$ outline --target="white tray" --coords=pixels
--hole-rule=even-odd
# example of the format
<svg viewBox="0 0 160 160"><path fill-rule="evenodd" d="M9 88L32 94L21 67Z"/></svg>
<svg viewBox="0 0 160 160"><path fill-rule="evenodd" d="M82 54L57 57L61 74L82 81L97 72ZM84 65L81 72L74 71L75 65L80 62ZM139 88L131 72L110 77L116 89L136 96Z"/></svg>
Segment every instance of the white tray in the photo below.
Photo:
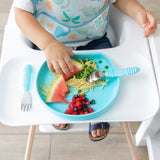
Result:
<svg viewBox="0 0 160 160"><path fill-rule="evenodd" d="M37 125L41 124L60 123L68 123L66 122L74 123L74 122L67 121L58 117L45 108L39 98L38 94L36 90L36 77L39 69L41 65L44 61L44 57L42 54L38 55L34 55L16 57L10 60L1 68L0 77L0 121L7 125L14 126ZM159 105L159 99L155 77L151 61L148 54L148 58L144 57L139 54L131 54L120 51L122 52L117 53L107 54L107 55L114 63L118 68L133 66L141 67L141 71L137 74L131 77L122 77L120 83L120 88L118 96L115 102L110 110L109 110L101 116L94 119L91 121L107 121L111 122L128 121L141 121L152 117L157 112ZM23 84L22 86L23 78L23 69L27 63L33 65L33 74L31 88L32 100L33 108L28 112L20 112L20 106L21 100L23 93ZM107 50L109 52L115 52L115 50ZM82 123L82 121L76 121L75 123ZM106 50L100 50L105 54ZM85 123L89 121L83 121Z"/></svg>

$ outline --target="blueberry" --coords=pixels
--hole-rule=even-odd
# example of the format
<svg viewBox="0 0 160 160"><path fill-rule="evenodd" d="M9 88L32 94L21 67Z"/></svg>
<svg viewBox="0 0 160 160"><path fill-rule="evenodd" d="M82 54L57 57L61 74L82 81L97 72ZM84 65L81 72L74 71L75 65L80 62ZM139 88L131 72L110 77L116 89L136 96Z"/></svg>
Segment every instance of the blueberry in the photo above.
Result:
<svg viewBox="0 0 160 160"><path fill-rule="evenodd" d="M87 102L88 100L86 97L84 101Z"/></svg>
<svg viewBox="0 0 160 160"><path fill-rule="evenodd" d="M90 101L90 104L95 104L95 100L94 99Z"/></svg>
<svg viewBox="0 0 160 160"><path fill-rule="evenodd" d="M78 109L76 106L74 109L75 113Z"/></svg>
<svg viewBox="0 0 160 160"><path fill-rule="evenodd" d="M89 108L85 107L81 109L85 112L89 110L87 109Z"/></svg>
<svg viewBox="0 0 160 160"><path fill-rule="evenodd" d="M78 98L78 95L77 94L72 97L77 98Z"/></svg>
<svg viewBox="0 0 160 160"><path fill-rule="evenodd" d="M82 108L87 108L87 104L82 104Z"/></svg>

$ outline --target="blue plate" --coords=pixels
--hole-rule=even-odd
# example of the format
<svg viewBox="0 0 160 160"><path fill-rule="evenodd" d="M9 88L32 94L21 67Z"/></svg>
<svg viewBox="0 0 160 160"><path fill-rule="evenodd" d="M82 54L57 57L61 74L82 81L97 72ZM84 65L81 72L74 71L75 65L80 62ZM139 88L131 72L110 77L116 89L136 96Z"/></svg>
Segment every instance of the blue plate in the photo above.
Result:
<svg viewBox="0 0 160 160"><path fill-rule="evenodd" d="M52 112L58 116L67 120L78 121L88 120L91 119L95 118L99 116L105 112L111 107L117 96L119 89L120 84L120 80L119 77L113 78L109 78L108 85L104 86L102 90L101 87L103 86L96 86L91 93L91 91L86 92L86 96L90 101L94 99L96 103L91 105L90 103L90 105L94 110L94 112L92 113L87 114L83 115L69 115L64 113L67 108L68 108L68 104L60 103L47 103L45 102L46 96L42 94L42 90L40 86L44 84L45 83L49 83L53 80L55 80L54 75L52 74L47 74L49 73L53 73L48 69L46 61L44 62L39 71L37 78L37 90L41 100L43 101L45 107L46 107ZM89 59L94 59L98 69L101 71L103 71L111 69L116 69L115 65L103 54L99 53L79 53L72 57L72 59L76 59L75 60L88 58ZM72 95L68 93L66 97L66 101L70 102L73 96L74 95ZM71 90L74 94L76 92L72 87ZM108 67L109 65L108 69L105 69L106 64ZM99 61L100 60L103 62L99 63Z"/></svg>

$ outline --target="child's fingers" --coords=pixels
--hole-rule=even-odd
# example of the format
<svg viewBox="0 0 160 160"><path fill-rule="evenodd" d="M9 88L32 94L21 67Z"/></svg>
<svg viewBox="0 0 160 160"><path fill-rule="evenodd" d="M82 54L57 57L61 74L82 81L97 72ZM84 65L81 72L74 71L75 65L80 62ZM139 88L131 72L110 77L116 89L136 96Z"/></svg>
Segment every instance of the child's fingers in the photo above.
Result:
<svg viewBox="0 0 160 160"><path fill-rule="evenodd" d="M146 29L144 32L144 37L148 37L153 34L154 34L155 30L156 32L156 27L155 27L151 29Z"/></svg>
<svg viewBox="0 0 160 160"><path fill-rule="evenodd" d="M70 75L70 73L66 64L64 60L65 59L61 59L60 61L59 59L59 65L61 68L61 69L63 72L64 73L67 75Z"/></svg>
<svg viewBox="0 0 160 160"><path fill-rule="evenodd" d="M68 47L67 49L70 56L74 56L74 54Z"/></svg>
<svg viewBox="0 0 160 160"><path fill-rule="evenodd" d="M63 72L59 64L55 61L53 62L52 63L57 73L62 74L63 74Z"/></svg>
<svg viewBox="0 0 160 160"><path fill-rule="evenodd" d="M147 12L147 15L148 27L149 30L155 30L157 26L156 20L154 16L149 12Z"/></svg>
<svg viewBox="0 0 160 160"><path fill-rule="evenodd" d="M155 33L153 32L155 32L157 27L157 23L155 17L149 12L147 12L147 26L145 27L144 36L146 38L153 34Z"/></svg>
<svg viewBox="0 0 160 160"><path fill-rule="evenodd" d="M72 73L74 71L73 64L70 57L68 56L64 58L65 62Z"/></svg>
<svg viewBox="0 0 160 160"><path fill-rule="evenodd" d="M55 70L52 64L52 62L51 64L48 60L47 63L48 67L51 72L55 72Z"/></svg>
<svg viewBox="0 0 160 160"><path fill-rule="evenodd" d="M141 12L137 14L136 20L140 27L142 27L144 29L147 25L147 17L146 12Z"/></svg>

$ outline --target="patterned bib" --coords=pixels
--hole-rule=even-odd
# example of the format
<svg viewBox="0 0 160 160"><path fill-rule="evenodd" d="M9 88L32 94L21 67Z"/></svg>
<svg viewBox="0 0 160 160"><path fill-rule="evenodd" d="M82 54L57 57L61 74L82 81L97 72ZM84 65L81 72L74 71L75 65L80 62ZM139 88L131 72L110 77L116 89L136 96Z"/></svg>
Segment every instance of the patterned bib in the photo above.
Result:
<svg viewBox="0 0 160 160"><path fill-rule="evenodd" d="M105 33L108 25L111 0L109 0L109 4L106 0L32 0L32 1L34 8L34 15L41 25L58 40L62 42L63 43L69 43L87 41L94 39L96 39L102 37Z"/></svg>

